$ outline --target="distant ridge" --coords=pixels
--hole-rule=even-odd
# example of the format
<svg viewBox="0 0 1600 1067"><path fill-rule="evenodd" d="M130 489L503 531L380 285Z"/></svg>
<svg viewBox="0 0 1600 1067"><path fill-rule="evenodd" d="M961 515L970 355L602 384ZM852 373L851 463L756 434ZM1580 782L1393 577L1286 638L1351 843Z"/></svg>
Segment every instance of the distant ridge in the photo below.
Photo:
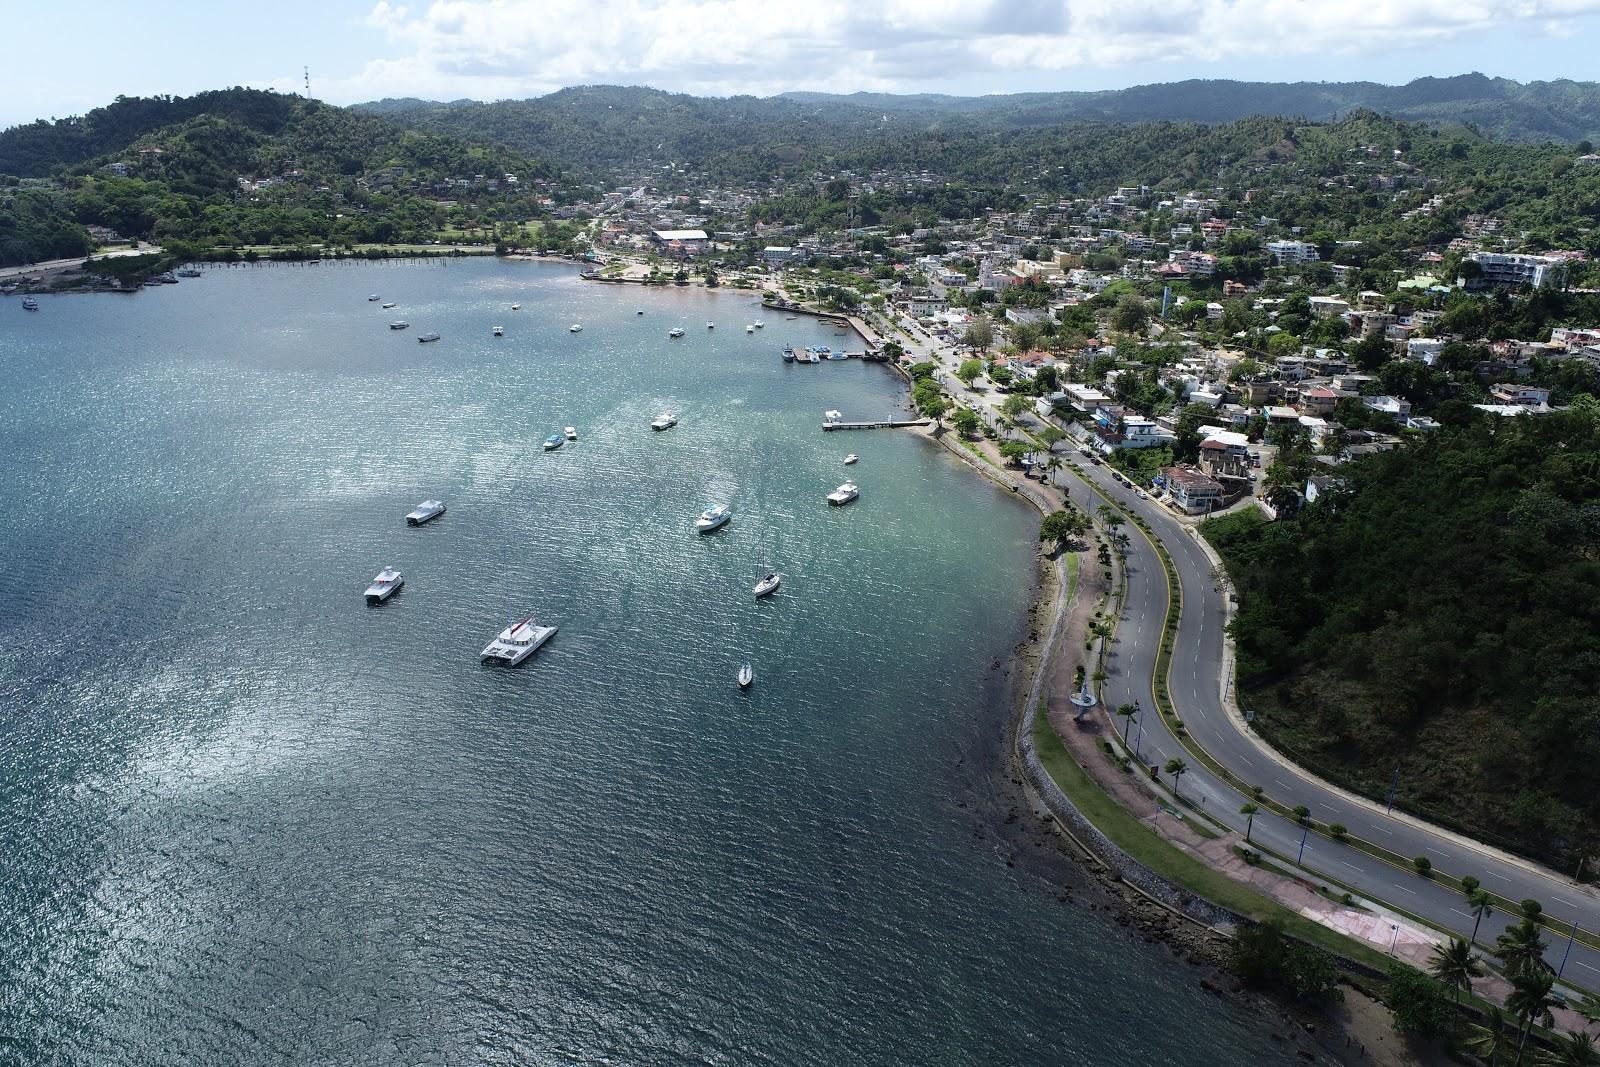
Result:
<svg viewBox="0 0 1600 1067"><path fill-rule="evenodd" d="M1289 116L1321 121L1339 118L1355 109L1367 109L1398 118L1440 125L1470 125L1495 140L1526 142L1593 140L1600 131L1600 83L1563 80L1524 83L1472 73L1444 78L1423 77L1397 87L1371 82L1312 82L1276 83L1223 80L1191 80L1093 92L1062 92L963 97L928 94L904 96L877 93L833 94L798 92L782 94L782 99L818 106L837 104L900 114L981 116L1016 126L1085 120L1117 122L1176 121L1224 123L1255 115Z"/></svg>
<svg viewBox="0 0 1600 1067"><path fill-rule="evenodd" d="M1359 109L1437 126L1468 125L1487 138L1512 142L1600 140L1600 83L1563 80L1523 83L1472 73L1443 78L1425 77L1397 86L1368 82L1249 82L1229 80L1191 80L1102 91L1030 93L969 97L929 94L791 92L772 97L697 97L640 87L579 86L527 100L486 103L458 100L446 103L413 99L390 99L353 106L411 124L445 129L448 116L471 115L503 142L518 143L512 127L527 121L537 125L584 121L618 132L624 109L637 112L635 119L753 120L791 122L816 116L853 126L884 119L929 128L962 125L1010 130L1080 121L1127 123L1166 121L1220 124L1254 116L1279 116L1329 122Z"/></svg>

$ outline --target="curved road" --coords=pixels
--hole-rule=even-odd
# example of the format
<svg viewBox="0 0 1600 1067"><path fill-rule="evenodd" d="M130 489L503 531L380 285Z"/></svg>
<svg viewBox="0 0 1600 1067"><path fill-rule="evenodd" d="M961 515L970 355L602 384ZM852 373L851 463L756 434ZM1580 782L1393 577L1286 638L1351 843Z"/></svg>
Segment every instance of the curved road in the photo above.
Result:
<svg viewBox="0 0 1600 1067"><path fill-rule="evenodd" d="M1223 592L1213 577L1214 568L1191 529L1178 521L1165 508L1114 481L1104 466L1092 465L1081 476L1067 469L1064 480L1076 483L1079 502L1093 511L1090 489L1144 519L1175 563L1182 591L1182 605L1169 680L1175 713L1200 748L1241 779L1261 786L1274 801L1308 806L1317 821L1343 823L1352 835L1378 844L1402 856L1429 856L1435 867L1452 875L1476 875L1487 889L1512 900L1537 899L1548 917L1576 923L1585 931L1600 932L1600 897L1564 877L1406 818L1386 815L1380 806L1336 792L1306 773L1270 755L1264 743L1225 711L1222 698L1226 612ZM1128 734L1144 764L1164 765L1168 758L1184 758L1189 766L1182 780L1183 795L1218 821L1243 833L1246 819L1237 811L1247 798L1189 755L1152 707L1157 654L1168 609L1166 576L1155 550L1138 529L1130 526L1127 556L1128 588L1123 620L1112 648L1102 698L1107 707L1138 701L1145 709ZM1306 838L1302 865L1311 877L1335 880L1372 899L1413 914L1466 938L1475 922L1460 892L1315 833ZM1282 856L1295 857L1301 849L1301 828L1289 820L1262 810L1256 815L1252 839ZM1562 975L1565 982L1600 991L1600 952L1576 941ZM913 348L952 373L960 359L910 324L901 324L921 336ZM996 419L1000 397L991 392L966 393L949 374L938 375L950 391ZM1477 941L1491 944L1513 919L1498 909L1481 923ZM1551 943L1546 957L1560 969L1569 941L1547 930Z"/></svg>

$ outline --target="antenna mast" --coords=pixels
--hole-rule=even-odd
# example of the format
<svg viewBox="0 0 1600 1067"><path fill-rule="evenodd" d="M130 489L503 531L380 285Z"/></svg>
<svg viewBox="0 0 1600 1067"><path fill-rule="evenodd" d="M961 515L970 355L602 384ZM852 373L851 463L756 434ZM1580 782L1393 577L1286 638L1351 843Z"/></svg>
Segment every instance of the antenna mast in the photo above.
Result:
<svg viewBox="0 0 1600 1067"><path fill-rule="evenodd" d="M308 100L311 96L309 82L309 69L308 66L303 68L304 74L304 79L305 95Z"/></svg>

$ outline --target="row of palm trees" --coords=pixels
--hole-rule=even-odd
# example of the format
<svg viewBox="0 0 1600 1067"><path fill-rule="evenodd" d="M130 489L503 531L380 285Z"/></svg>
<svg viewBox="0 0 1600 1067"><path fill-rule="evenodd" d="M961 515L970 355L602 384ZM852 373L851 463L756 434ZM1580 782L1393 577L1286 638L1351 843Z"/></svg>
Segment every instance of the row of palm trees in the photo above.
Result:
<svg viewBox="0 0 1600 1067"><path fill-rule="evenodd" d="M1544 956L1548 947L1537 918L1539 908L1529 901L1522 920L1498 936L1492 952L1512 986L1503 1010L1491 1008L1484 1024L1473 1026L1465 1046L1487 1064L1522 1064L1529 1036L1534 1024L1553 1025L1552 1009L1562 1003L1553 990L1556 975ZM1436 949L1430 961L1430 972L1438 981L1454 990L1457 1005L1473 979L1485 973L1475 953L1477 934L1483 919L1494 912L1491 897L1470 878L1462 880L1476 921L1469 941L1455 938ZM1563 1036L1553 1049L1539 1054L1535 1062L1559 1067L1600 1067L1600 1050L1591 1036L1582 1033ZM1600 1003L1592 1005L1594 1017L1600 1017ZM1514 1027L1507 1027L1507 1016L1516 1021Z"/></svg>

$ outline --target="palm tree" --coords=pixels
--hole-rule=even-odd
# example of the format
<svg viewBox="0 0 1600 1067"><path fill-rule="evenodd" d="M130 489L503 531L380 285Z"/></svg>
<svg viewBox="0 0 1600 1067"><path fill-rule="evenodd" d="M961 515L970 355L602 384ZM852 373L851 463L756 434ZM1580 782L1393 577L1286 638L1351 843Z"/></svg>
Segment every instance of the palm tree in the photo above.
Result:
<svg viewBox="0 0 1600 1067"><path fill-rule="evenodd" d="M1484 1025L1473 1025L1469 1027L1469 1035L1464 1044L1467 1050L1489 1067L1495 1067L1501 1056L1508 1051L1509 1034L1505 1025L1505 1017L1499 1008L1490 1007Z"/></svg>
<svg viewBox="0 0 1600 1067"><path fill-rule="evenodd" d="M1246 843L1250 844L1254 816L1259 810L1258 804L1247 802L1240 809L1240 814L1247 815Z"/></svg>
<svg viewBox="0 0 1600 1067"><path fill-rule="evenodd" d="M1592 1022L1600 1022L1600 997L1592 994L1587 994L1569 1003L1570 1007L1583 1018Z"/></svg>
<svg viewBox="0 0 1600 1067"><path fill-rule="evenodd" d="M1529 969L1513 975L1513 988L1506 1001L1506 1007L1522 1022L1517 1047L1517 1063L1521 1060L1525 1043L1533 1025L1538 1020L1549 1026L1553 1021L1550 1009L1558 1003L1551 995L1554 978L1547 970Z"/></svg>
<svg viewBox="0 0 1600 1067"><path fill-rule="evenodd" d="M1131 726L1132 719L1137 713L1137 709L1133 704L1125 703L1116 708L1116 714L1123 717L1124 721L1123 741L1126 743Z"/></svg>
<svg viewBox="0 0 1600 1067"><path fill-rule="evenodd" d="M1508 976L1514 978L1521 974L1548 972L1552 969L1543 957L1548 944L1540 935L1540 929L1537 923L1526 919L1498 936L1494 952L1503 965Z"/></svg>
<svg viewBox="0 0 1600 1067"><path fill-rule="evenodd" d="M1600 1064L1600 1050L1596 1046L1595 1039L1586 1033L1573 1033L1565 1035L1558 1039L1553 1050L1543 1053L1539 1058L1538 1062L1546 1067L1595 1067Z"/></svg>
<svg viewBox="0 0 1600 1067"><path fill-rule="evenodd" d="M1483 972L1468 943L1458 938L1452 938L1449 943L1436 949L1431 960L1431 973L1444 984L1455 989L1455 1002L1459 1004L1461 993L1470 987L1471 979L1480 976Z"/></svg>
<svg viewBox="0 0 1600 1067"><path fill-rule="evenodd" d="M1476 941L1476 935L1483 919L1493 913L1492 901L1487 892L1476 888L1468 897L1469 904L1472 908L1475 919L1475 923L1470 941L1471 945L1475 947Z"/></svg>
<svg viewBox="0 0 1600 1067"><path fill-rule="evenodd" d="M1174 757L1167 761L1164 770L1173 777L1175 798L1180 798L1179 785L1182 776L1187 770L1187 763L1181 758Z"/></svg>

